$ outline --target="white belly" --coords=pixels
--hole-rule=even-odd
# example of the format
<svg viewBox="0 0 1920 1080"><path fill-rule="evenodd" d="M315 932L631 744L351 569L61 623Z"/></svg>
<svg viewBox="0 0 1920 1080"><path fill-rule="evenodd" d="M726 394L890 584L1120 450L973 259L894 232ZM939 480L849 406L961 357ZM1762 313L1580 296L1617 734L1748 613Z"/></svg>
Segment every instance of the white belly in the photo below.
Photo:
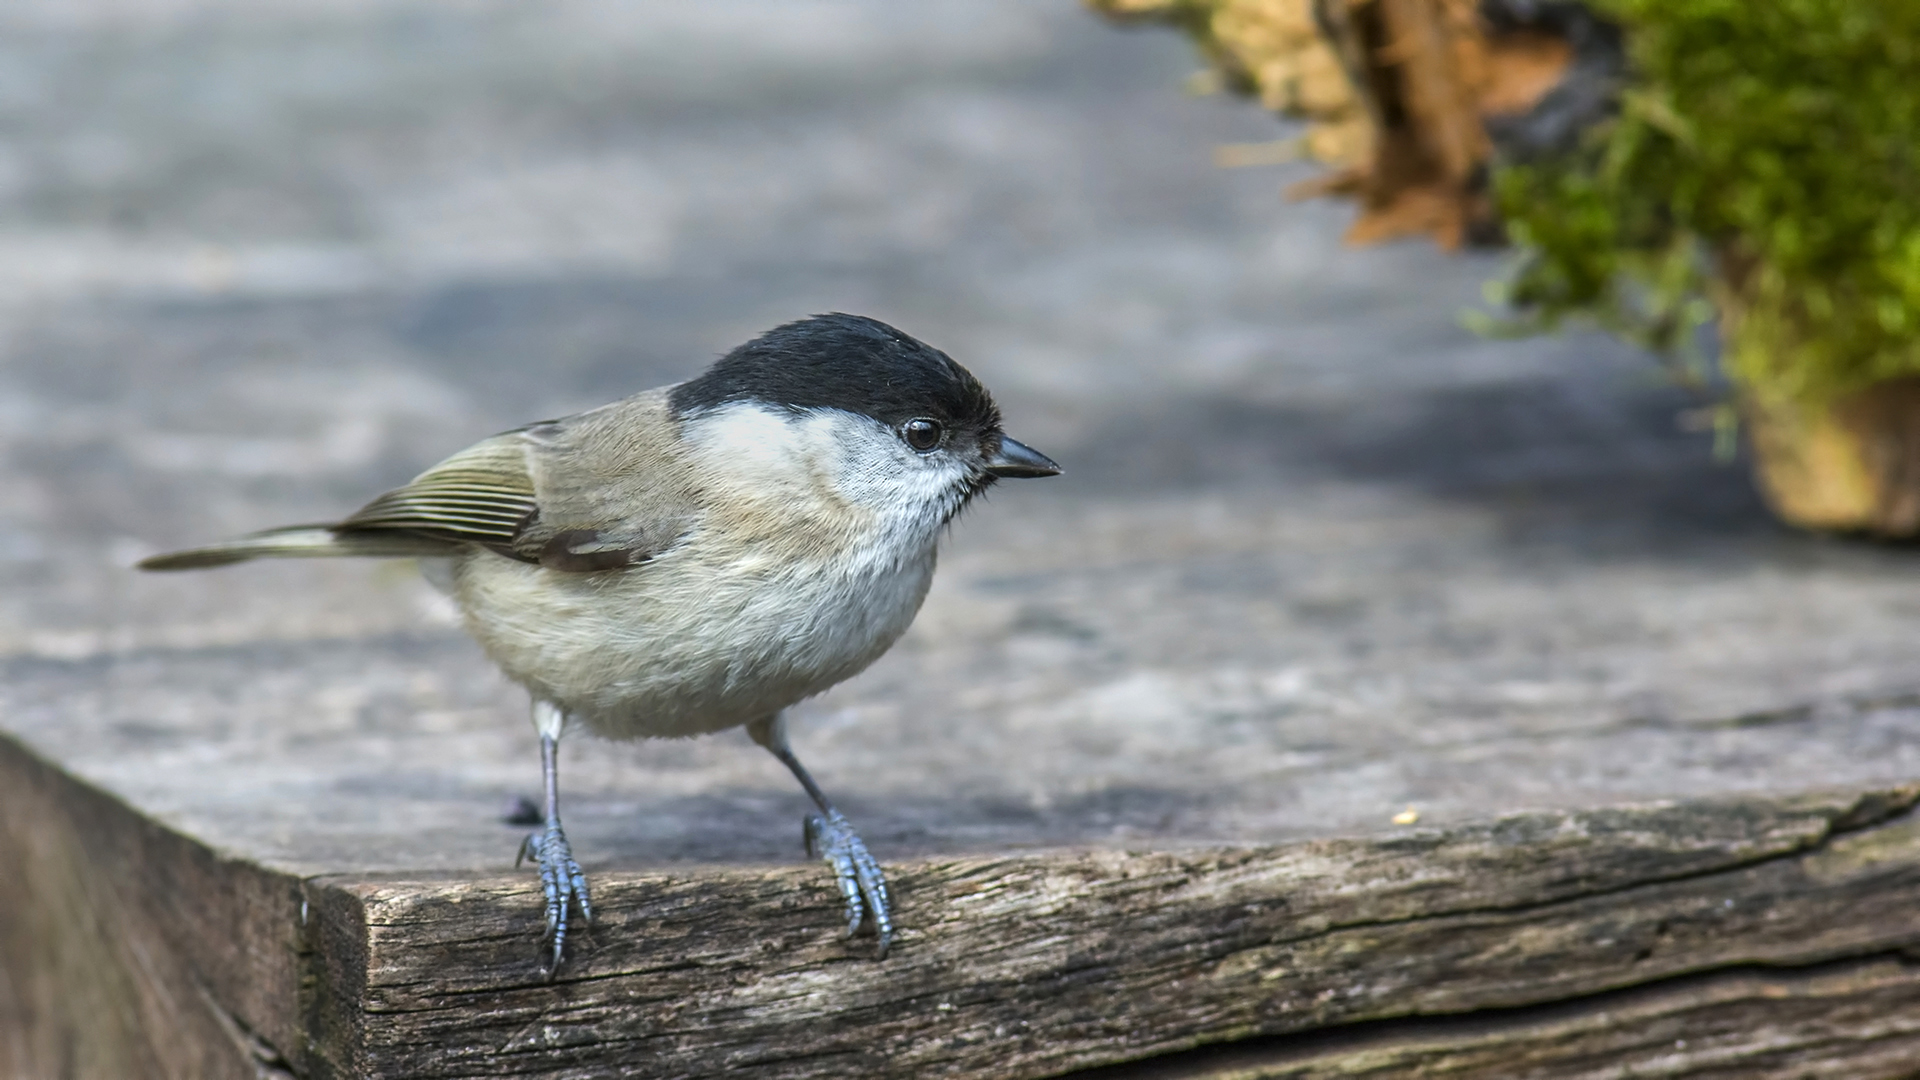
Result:
<svg viewBox="0 0 1920 1080"><path fill-rule="evenodd" d="M477 549L456 564L454 590L473 635L506 674L602 735L615 738L686 736L716 731L769 715L858 673L881 655L909 626L928 590L936 560L932 537L899 560L842 555L830 561L771 550L748 550L717 557L692 543L630 570L586 574L558 572Z"/></svg>

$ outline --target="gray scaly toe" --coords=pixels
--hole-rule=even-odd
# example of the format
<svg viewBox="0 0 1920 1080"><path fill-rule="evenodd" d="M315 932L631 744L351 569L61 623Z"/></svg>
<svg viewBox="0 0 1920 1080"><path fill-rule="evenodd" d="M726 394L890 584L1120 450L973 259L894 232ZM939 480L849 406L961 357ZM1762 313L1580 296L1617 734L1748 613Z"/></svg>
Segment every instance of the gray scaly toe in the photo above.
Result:
<svg viewBox="0 0 1920 1080"><path fill-rule="evenodd" d="M584 873L571 854L570 847L561 828L556 823L526 837L516 858L516 867L530 859L537 863L545 898L546 938L552 942L551 964L544 969L549 979L557 971L563 958L571 907L577 902L583 923L591 922L592 914L588 886Z"/></svg>
<svg viewBox="0 0 1920 1080"><path fill-rule="evenodd" d="M809 816L806 821L805 840L809 855L824 860L831 866L846 904L848 938L854 937L864 923L870 922L876 936L878 958L884 959L890 946L893 930L888 890L882 870L844 816L836 810Z"/></svg>

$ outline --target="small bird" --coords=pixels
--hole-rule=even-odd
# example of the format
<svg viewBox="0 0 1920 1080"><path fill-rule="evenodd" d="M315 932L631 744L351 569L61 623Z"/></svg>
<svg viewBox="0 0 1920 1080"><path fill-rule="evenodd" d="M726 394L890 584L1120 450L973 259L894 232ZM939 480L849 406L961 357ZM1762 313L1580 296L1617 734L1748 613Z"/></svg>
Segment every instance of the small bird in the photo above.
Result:
<svg viewBox="0 0 1920 1080"><path fill-rule="evenodd" d="M725 355L700 376L565 418L539 422L482 440L335 524L282 528L146 559L143 570L195 570L265 557L410 556L456 600L467 629L503 672L528 690L541 747L544 824L523 841L518 859L536 862L545 897L548 978L563 961L572 908L591 921L589 887L561 826L556 759L563 732L576 725L610 739L691 736L741 726L790 770L818 808L804 823L807 852L829 863L845 902L848 937L869 925L884 959L894 932L886 882L879 864L788 746L783 710L864 670L905 632L930 588L940 535L961 509L998 479L1056 476L1058 464L1004 434L997 406L977 378L943 352L872 318L834 313L783 324Z"/></svg>

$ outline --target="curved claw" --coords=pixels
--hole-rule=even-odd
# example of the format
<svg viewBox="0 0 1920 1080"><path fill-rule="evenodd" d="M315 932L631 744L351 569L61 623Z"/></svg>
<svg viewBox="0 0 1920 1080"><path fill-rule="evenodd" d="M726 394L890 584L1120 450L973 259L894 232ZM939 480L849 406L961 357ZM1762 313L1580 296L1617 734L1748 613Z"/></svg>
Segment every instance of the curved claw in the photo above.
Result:
<svg viewBox="0 0 1920 1080"><path fill-rule="evenodd" d="M516 859L516 868L529 858L537 864L545 897L546 939L552 940L552 959L543 970L550 980L562 962L569 926L569 912L574 903L578 903L583 923L591 923L592 915L589 891L584 873L571 854L570 847L560 826L556 823L524 838Z"/></svg>
<svg viewBox="0 0 1920 1080"><path fill-rule="evenodd" d="M869 920L877 939L877 959L885 959L893 934L889 895L883 872L844 816L835 810L824 815L811 815L806 819L805 840L809 855L826 861L831 867L846 904L847 922L846 936L851 939Z"/></svg>

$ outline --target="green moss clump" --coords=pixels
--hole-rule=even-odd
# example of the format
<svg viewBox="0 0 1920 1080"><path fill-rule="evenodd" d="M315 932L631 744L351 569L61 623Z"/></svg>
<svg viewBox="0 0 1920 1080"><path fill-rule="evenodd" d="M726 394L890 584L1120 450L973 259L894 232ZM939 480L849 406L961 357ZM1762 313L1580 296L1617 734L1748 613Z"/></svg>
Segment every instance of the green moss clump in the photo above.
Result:
<svg viewBox="0 0 1920 1080"><path fill-rule="evenodd" d="M1717 306L1722 316L1723 370L1747 393L1778 401L1813 403L1892 377L1920 373L1920 0L1590 0L1592 8L1624 26L1633 69L1616 115L1593 130L1581 151L1555 159L1502 163L1494 174L1497 199L1523 256L1497 294L1524 314L1525 328L1549 329L1571 316L1590 319L1669 357L1684 357L1698 327Z"/></svg>

